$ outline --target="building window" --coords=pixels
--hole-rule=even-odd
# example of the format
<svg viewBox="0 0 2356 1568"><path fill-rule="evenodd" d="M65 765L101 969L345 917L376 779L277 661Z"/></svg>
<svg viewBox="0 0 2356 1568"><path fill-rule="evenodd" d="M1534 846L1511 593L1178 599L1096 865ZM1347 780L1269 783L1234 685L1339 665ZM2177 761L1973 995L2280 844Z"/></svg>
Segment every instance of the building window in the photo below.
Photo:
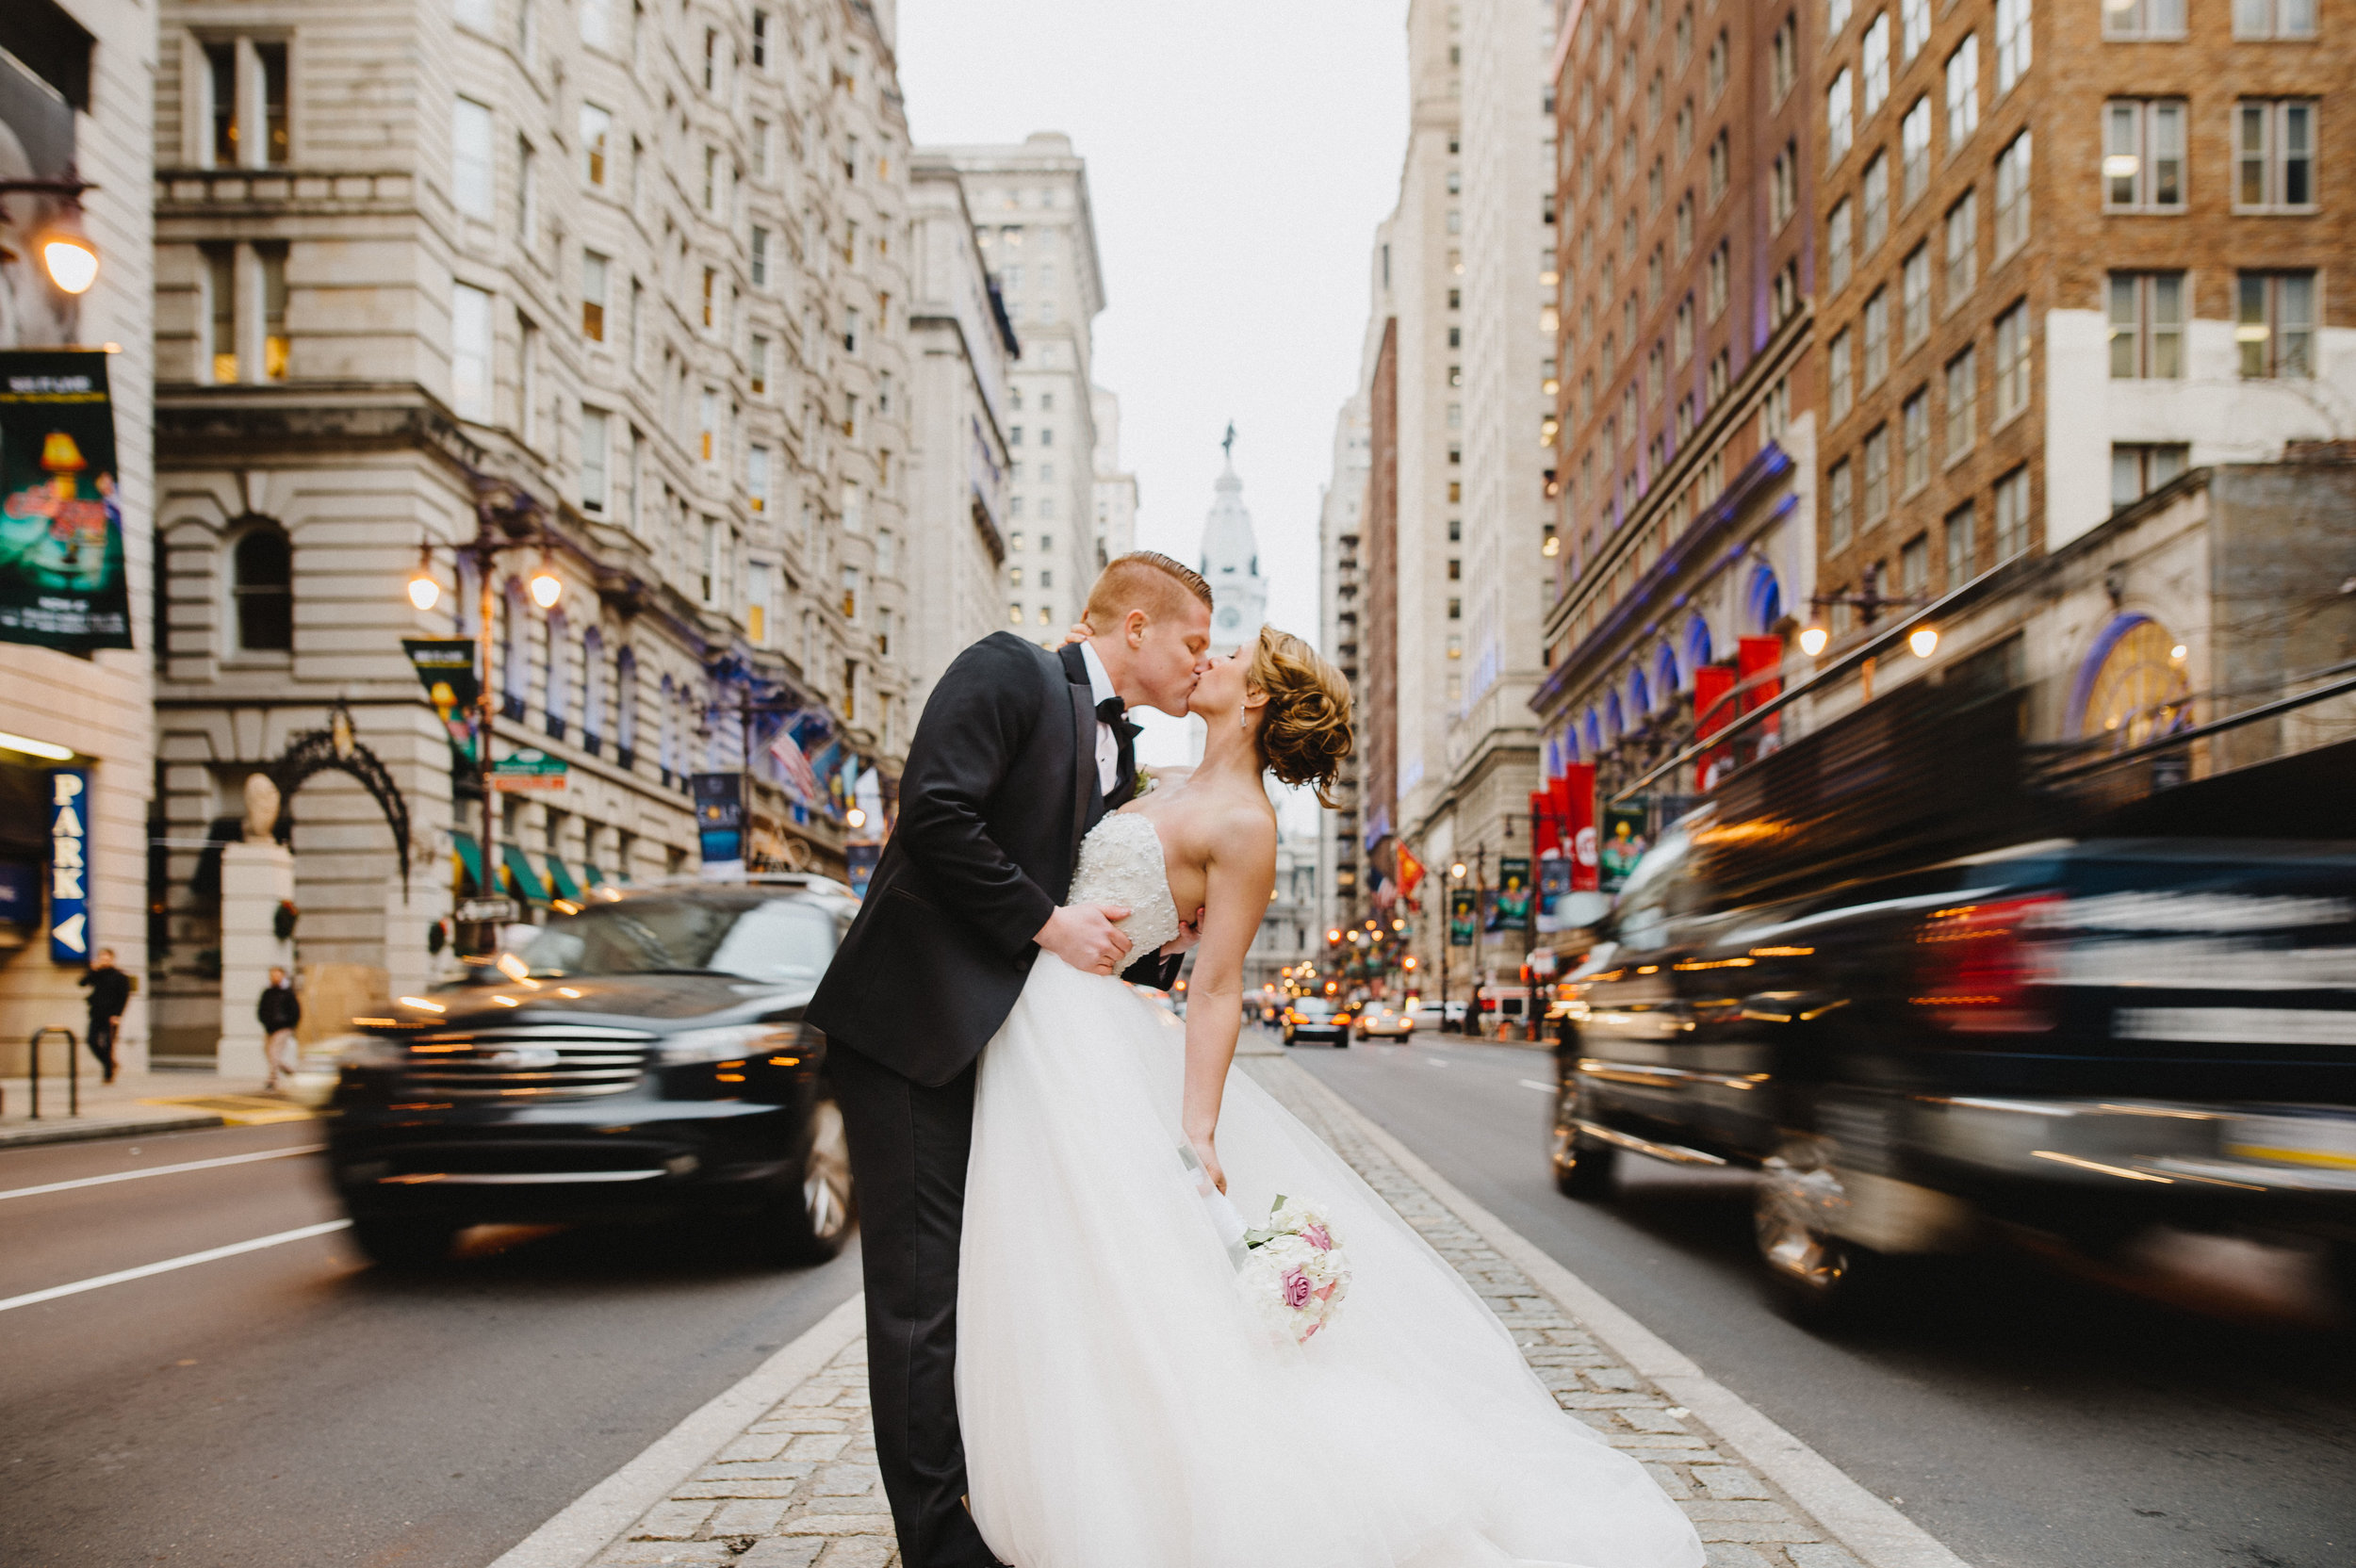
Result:
<svg viewBox="0 0 2356 1568"><path fill-rule="evenodd" d="M1923 487L1928 480L1929 426L1927 388L1917 390L1904 401L1901 413L1902 475L1903 493L1910 495Z"/></svg>
<svg viewBox="0 0 2356 1568"><path fill-rule="evenodd" d="M755 334L750 339L747 360L749 392L756 397L766 395L769 373L771 340L766 335Z"/></svg>
<svg viewBox="0 0 2356 1568"><path fill-rule="evenodd" d="M1945 460L1951 464L1970 450L1976 439L1976 369L1974 351L1968 348L1945 366Z"/></svg>
<svg viewBox="0 0 2356 1568"><path fill-rule="evenodd" d="M1850 416L1850 409L1857 401L1857 387L1852 377L1852 346L1847 326L1836 333L1824 356L1824 384L1828 404L1828 421L1837 426Z"/></svg>
<svg viewBox="0 0 2356 1568"><path fill-rule="evenodd" d="M605 338L609 258L585 250L582 254L582 282L581 330L584 337L593 342L602 342Z"/></svg>
<svg viewBox="0 0 2356 1568"><path fill-rule="evenodd" d="M215 244L203 247L205 274L205 316L206 322L204 366L206 380L213 384L233 384L239 380L237 320L237 246L230 244Z"/></svg>
<svg viewBox="0 0 2356 1568"><path fill-rule="evenodd" d="M1677 206L1674 230L1676 256L1681 263L1691 252L1694 237L1693 194L1689 191L1679 199Z"/></svg>
<svg viewBox="0 0 2356 1568"><path fill-rule="evenodd" d="M1945 307L1951 311L1974 287L1976 280L1976 192L1969 191L1948 210L1945 220Z"/></svg>
<svg viewBox="0 0 2356 1568"><path fill-rule="evenodd" d="M1950 512L1943 522L1947 585L1950 592L1971 579L1976 566L1976 544L1974 536L1975 511L1972 503L1968 501Z"/></svg>
<svg viewBox="0 0 2356 1568"><path fill-rule="evenodd" d="M2236 106L2234 207L2238 210L2300 210L2315 204L2314 165L2315 105L2311 101L2245 101Z"/></svg>
<svg viewBox="0 0 2356 1568"><path fill-rule="evenodd" d="M1876 153L1867 165L1860 184L1861 229L1859 242L1860 254L1870 258L1887 237L1890 208L1889 165L1886 154Z"/></svg>
<svg viewBox="0 0 2356 1568"><path fill-rule="evenodd" d="M767 287L770 281L770 244L771 231L765 227L756 226L750 230L749 261L749 272L751 285L759 289Z"/></svg>
<svg viewBox="0 0 2356 1568"><path fill-rule="evenodd" d="M237 646L238 653L269 653L291 651L292 639L291 545L286 532L274 523L257 520L237 536L232 549L232 594Z"/></svg>
<svg viewBox="0 0 2356 1568"><path fill-rule="evenodd" d="M1828 293L1836 295L1846 286L1852 273L1853 256L1853 206L1846 198L1832 207L1827 222L1827 270Z"/></svg>
<svg viewBox="0 0 2356 1568"><path fill-rule="evenodd" d="M1844 67L1836 74L1827 90L1826 105L1827 167L1837 165L1850 148L1853 141L1856 96L1852 74Z"/></svg>
<svg viewBox="0 0 2356 1568"><path fill-rule="evenodd" d="M2239 352L2240 375L2245 378L2308 378L2314 376L2315 275L2312 271L2246 272L2237 273L2235 337Z"/></svg>
<svg viewBox="0 0 2356 1568"><path fill-rule="evenodd" d="M2105 5L2102 8L2104 36L2123 40L2175 40L2184 36L2185 0L2125 0L2122 5Z"/></svg>
<svg viewBox="0 0 2356 1568"><path fill-rule="evenodd" d="M463 419L486 424L492 417L491 340L492 336L492 297L488 292L462 283L453 286L451 318L450 384L452 411Z"/></svg>
<svg viewBox="0 0 2356 1568"><path fill-rule="evenodd" d="M2030 172L2032 143L2030 130L2024 129L2000 153L1995 168L1995 199L1996 259L2000 264L2027 241L2031 220Z"/></svg>
<svg viewBox="0 0 2356 1568"><path fill-rule="evenodd" d="M2032 0L1995 0L1996 90L2000 97L2010 90L2032 63Z"/></svg>
<svg viewBox="0 0 2356 1568"><path fill-rule="evenodd" d="M1910 62L1929 41L1931 26L1930 0L1901 0L1901 44L1902 59Z"/></svg>
<svg viewBox="0 0 2356 1568"><path fill-rule="evenodd" d="M492 115L489 106L461 96L453 101L451 200L462 214L487 221L494 216L494 184L492 165Z"/></svg>
<svg viewBox="0 0 2356 1568"><path fill-rule="evenodd" d="M1727 81L1730 52L1728 35L1723 29L1713 42L1707 59L1706 72L1707 90L1710 100L1713 103L1723 91Z"/></svg>
<svg viewBox="0 0 2356 1568"><path fill-rule="evenodd" d="M1869 531L1886 520L1890 511L1890 438L1887 424L1875 428L1866 438L1862 448L1862 526Z"/></svg>
<svg viewBox="0 0 2356 1568"><path fill-rule="evenodd" d="M1795 141L1787 141L1784 150L1777 155L1771 169L1771 230L1779 230L1792 216L1797 206L1797 150Z"/></svg>
<svg viewBox="0 0 2356 1568"><path fill-rule="evenodd" d="M1929 543L1927 534L1920 534L1901 547L1899 561L1900 593L1909 596L1919 596L1926 594L1929 584Z"/></svg>
<svg viewBox="0 0 2356 1568"><path fill-rule="evenodd" d="M1901 121L1901 151L1903 167L1904 204L1910 205L1927 191L1929 177L1929 151L1931 136L1931 106L1926 96L1917 99Z"/></svg>
<svg viewBox="0 0 2356 1568"><path fill-rule="evenodd" d="M584 103L580 108L579 126L586 184L601 188L607 184L608 144L611 129L611 114L603 108Z"/></svg>
<svg viewBox="0 0 2356 1568"><path fill-rule="evenodd" d="M536 176L536 153L529 141L519 137L517 142L518 173L515 215L519 243L528 254L535 251L539 233Z"/></svg>
<svg viewBox="0 0 2356 1568"><path fill-rule="evenodd" d="M1773 36L1771 46L1771 105L1779 106L1796 83L1798 74L1796 15L1787 15Z"/></svg>
<svg viewBox="0 0 2356 1568"><path fill-rule="evenodd" d="M1947 61L1945 69L1945 102L1947 117L1947 153L1951 157L1975 131L1979 119L1977 34L1968 34Z"/></svg>
<svg viewBox="0 0 2356 1568"><path fill-rule="evenodd" d="M2024 465L2014 469L1998 481L1994 489L1994 537L1998 560L2008 560L2026 552L2029 547L2029 474Z"/></svg>
<svg viewBox="0 0 2356 1568"><path fill-rule="evenodd" d="M1870 120L1889 97L1890 63L1889 15L1885 12L1876 17L1866 28L1861 41L1862 93L1862 118Z"/></svg>
<svg viewBox="0 0 2356 1568"><path fill-rule="evenodd" d="M2113 100L2105 105L2102 173L2105 210L2182 212L2185 204L2185 106L2183 100Z"/></svg>
<svg viewBox="0 0 2356 1568"><path fill-rule="evenodd" d="M608 481L610 421L607 412L585 407L581 412L581 503L584 512L602 514L607 509L609 488Z"/></svg>
<svg viewBox="0 0 2356 1568"><path fill-rule="evenodd" d="M1853 477L1849 463L1845 460L1833 466L1827 476L1828 519L1827 553L1836 553L1848 546L1853 533L1852 488Z"/></svg>
<svg viewBox="0 0 2356 1568"><path fill-rule="evenodd" d="M1707 264L1705 295L1707 318L1713 323L1723 315L1728 300L1729 251L1726 242L1723 241L1710 252Z"/></svg>
<svg viewBox="0 0 2356 1568"><path fill-rule="evenodd" d="M2111 273L2108 280L2108 334L2111 378L2116 379L2176 379L2184 375L2184 272Z"/></svg>
<svg viewBox="0 0 2356 1568"><path fill-rule="evenodd" d="M1888 376L1890 355L1888 291L1886 287L1875 290L1868 300L1862 312L1861 327L1864 362L1863 385L1868 389L1877 386Z"/></svg>
<svg viewBox="0 0 2356 1568"><path fill-rule="evenodd" d="M1930 277L1927 245L1918 245L1904 260L1901 270L1903 334L1905 345L1910 351L1927 336L1930 321Z"/></svg>
<svg viewBox="0 0 2356 1568"><path fill-rule="evenodd" d="M1016 625L1022 625L1024 618L1023 606L1018 601L1009 603L1008 607L1009 616L1009 624Z"/></svg>
<svg viewBox="0 0 2356 1568"><path fill-rule="evenodd" d="M2305 39L2315 36L2315 0L2233 0L2233 36L2240 40Z"/></svg>
<svg viewBox="0 0 2356 1568"><path fill-rule="evenodd" d="M1853 12L1852 0L1826 0L1826 40L1836 39L1844 29Z"/></svg>
<svg viewBox="0 0 2356 1568"><path fill-rule="evenodd" d="M766 446L755 444L747 448L746 488L750 510L757 514L766 513L771 499L771 451Z"/></svg>
<svg viewBox="0 0 2356 1568"><path fill-rule="evenodd" d="M1995 328L1995 381L1994 397L1996 423L2000 425L2028 407L2031 394L2031 352L2028 305L2022 301L1998 318Z"/></svg>
<svg viewBox="0 0 2356 1568"><path fill-rule="evenodd" d="M202 113L207 131L199 160L205 167L278 167L289 163L287 51L286 42L236 39L204 43L206 70L195 84L203 102ZM241 112L248 101L257 102L264 117L258 139Z"/></svg>
<svg viewBox="0 0 2356 1568"><path fill-rule="evenodd" d="M1730 355L1723 350L1711 358L1708 370L1706 385L1709 403L1713 406L1725 398L1730 384Z"/></svg>
<svg viewBox="0 0 2356 1568"><path fill-rule="evenodd" d="M1708 160L1707 188L1708 200L1712 206L1723 197L1729 184L1730 146L1727 131L1722 130L1710 142Z"/></svg>
<svg viewBox="0 0 2356 1568"><path fill-rule="evenodd" d="M2188 467L2188 446L2180 444L2116 444L2112 447L2111 500L2114 508L2128 505L2179 477Z"/></svg>
<svg viewBox="0 0 2356 1568"><path fill-rule="evenodd" d="M1693 297L1689 293L1679 303L1676 312L1672 340L1676 366L1681 368L1690 361L1693 348L1694 312Z"/></svg>

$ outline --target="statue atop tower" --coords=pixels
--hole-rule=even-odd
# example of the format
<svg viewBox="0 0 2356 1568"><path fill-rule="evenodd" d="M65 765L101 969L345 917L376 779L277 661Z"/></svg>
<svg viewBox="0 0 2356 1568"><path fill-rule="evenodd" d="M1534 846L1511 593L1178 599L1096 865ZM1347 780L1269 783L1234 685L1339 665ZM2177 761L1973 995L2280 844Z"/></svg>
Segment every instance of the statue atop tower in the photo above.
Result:
<svg viewBox="0 0 2356 1568"><path fill-rule="evenodd" d="M1224 468L1216 484L1214 503L1207 515L1202 543L1201 570L1214 592L1212 641L1214 653L1228 653L1254 636L1265 619L1268 588L1259 567L1255 536L1250 513L1241 501L1241 482L1232 464L1235 430L1231 420L1221 444L1225 458Z"/></svg>

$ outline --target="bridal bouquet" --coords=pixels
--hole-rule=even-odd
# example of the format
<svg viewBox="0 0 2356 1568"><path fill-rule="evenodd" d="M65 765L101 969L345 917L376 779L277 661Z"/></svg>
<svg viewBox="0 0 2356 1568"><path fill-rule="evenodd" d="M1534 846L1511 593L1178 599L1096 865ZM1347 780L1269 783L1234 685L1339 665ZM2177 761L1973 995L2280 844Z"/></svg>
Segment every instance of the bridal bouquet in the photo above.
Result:
<svg viewBox="0 0 2356 1568"><path fill-rule="evenodd" d="M1312 1206L1279 1194L1264 1225L1242 1233L1244 1253L1236 1277L1237 1287L1264 1323L1304 1343L1332 1320L1347 1292L1351 1276L1350 1265L1322 1215Z"/></svg>

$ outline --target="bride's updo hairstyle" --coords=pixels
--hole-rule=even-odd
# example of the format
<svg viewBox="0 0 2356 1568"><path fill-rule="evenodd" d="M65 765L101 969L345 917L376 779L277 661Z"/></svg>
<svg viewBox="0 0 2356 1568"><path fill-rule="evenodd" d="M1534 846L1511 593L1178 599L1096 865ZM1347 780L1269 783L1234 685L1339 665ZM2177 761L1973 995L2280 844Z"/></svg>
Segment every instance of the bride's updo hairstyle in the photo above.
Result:
<svg viewBox="0 0 2356 1568"><path fill-rule="evenodd" d="M1258 739L1261 754L1269 771L1284 785L1312 785L1321 804L1331 809L1338 804L1327 792L1352 748L1351 706L1348 684L1338 670L1298 637L1264 625L1259 632L1247 677L1248 686L1268 697Z"/></svg>

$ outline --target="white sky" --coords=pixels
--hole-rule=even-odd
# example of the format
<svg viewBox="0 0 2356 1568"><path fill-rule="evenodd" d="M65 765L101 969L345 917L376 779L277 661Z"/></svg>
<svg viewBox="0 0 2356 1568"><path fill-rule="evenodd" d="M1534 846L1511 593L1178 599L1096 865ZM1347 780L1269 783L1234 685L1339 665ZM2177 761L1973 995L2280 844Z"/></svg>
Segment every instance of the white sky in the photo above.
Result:
<svg viewBox="0 0 2356 1568"><path fill-rule="evenodd" d="M1139 481L1138 544L1195 563L1229 419L1237 427L1235 460L1257 534L1271 623L1317 641L1318 490L1329 477L1334 419L1358 375L1373 229L1394 204L1407 125L1403 0L1196 0L1179 7L1109 0L902 0L898 7L899 75L916 143L1018 142L1034 130L1064 131L1086 160L1108 306L1095 323L1095 380L1121 399L1123 459ZM1179 722L1152 716L1138 750L1147 761L1184 761L1186 748Z"/></svg>

